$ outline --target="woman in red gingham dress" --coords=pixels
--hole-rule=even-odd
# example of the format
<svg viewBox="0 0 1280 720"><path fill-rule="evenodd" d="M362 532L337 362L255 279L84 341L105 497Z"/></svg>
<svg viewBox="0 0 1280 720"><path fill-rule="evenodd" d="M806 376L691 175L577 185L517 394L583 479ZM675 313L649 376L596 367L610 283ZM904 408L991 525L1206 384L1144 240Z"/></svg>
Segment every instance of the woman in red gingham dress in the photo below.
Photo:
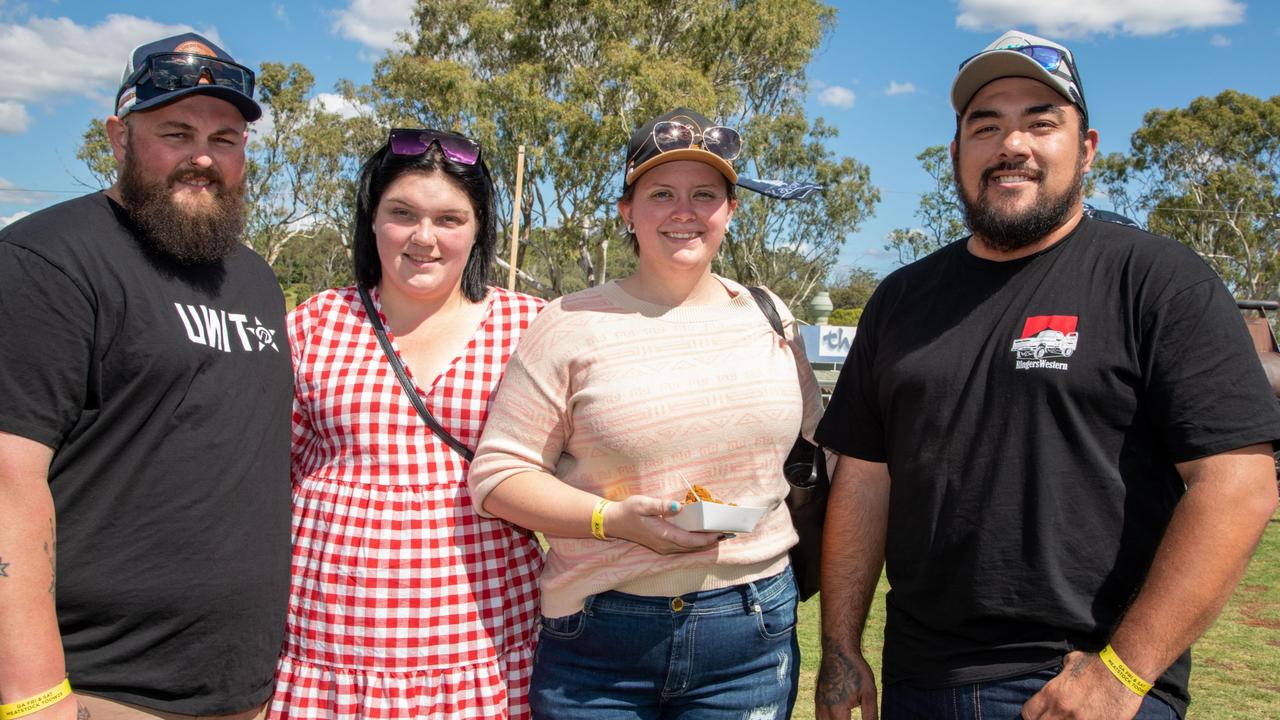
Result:
<svg viewBox="0 0 1280 720"><path fill-rule="evenodd" d="M379 343L355 287L321 292L288 316L296 380L293 425L293 576L287 628L270 715L274 718L528 718L527 693L538 618L537 579L543 558L535 538L512 525L475 514L465 481L469 463L428 428L408 399ZM470 449L477 444L492 392L518 339L544 301L484 285L496 246L491 183L475 142L451 133L394 130L388 143L367 161L361 171L353 244L356 281L367 288L399 356L429 410L443 427Z"/></svg>

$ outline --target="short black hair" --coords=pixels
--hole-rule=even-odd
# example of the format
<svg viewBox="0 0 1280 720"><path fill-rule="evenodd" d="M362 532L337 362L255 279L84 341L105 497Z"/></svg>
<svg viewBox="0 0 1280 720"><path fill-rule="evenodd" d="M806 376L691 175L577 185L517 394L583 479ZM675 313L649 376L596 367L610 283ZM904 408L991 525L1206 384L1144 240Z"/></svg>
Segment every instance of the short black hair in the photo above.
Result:
<svg viewBox="0 0 1280 720"><path fill-rule="evenodd" d="M439 172L457 184L470 199L477 227L475 240L461 278L461 291L469 301L478 302L486 296L496 254L497 236L494 186L489 172L482 157L473 165L458 163L445 157L437 144L432 144L424 153L417 155L399 155L392 153L387 142L366 160L361 169L357 185L356 209L352 237L352 252L354 276L358 285L370 289L381 281L382 267L373 230L373 220L383 192L398 178L409 173L429 174Z"/></svg>

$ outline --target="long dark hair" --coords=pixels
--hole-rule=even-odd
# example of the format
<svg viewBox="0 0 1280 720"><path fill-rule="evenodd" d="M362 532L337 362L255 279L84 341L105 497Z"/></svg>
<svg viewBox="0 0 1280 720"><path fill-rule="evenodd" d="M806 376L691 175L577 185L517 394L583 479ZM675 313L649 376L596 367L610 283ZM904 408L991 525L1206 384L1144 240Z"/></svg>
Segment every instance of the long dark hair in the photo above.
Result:
<svg viewBox="0 0 1280 720"><path fill-rule="evenodd" d="M373 228L373 219L383 193L399 177L408 173L442 173L460 187L470 200L477 223L476 237L461 278L461 291L469 301L478 302L485 297L496 254L497 235L494 190L491 177L482 157L472 166L455 162L444 156L437 144L432 144L424 153L417 155L400 155L392 153L388 142L366 160L361 169L357 187L356 209L352 239L353 268L356 281L361 287L372 288L381 281L382 269Z"/></svg>

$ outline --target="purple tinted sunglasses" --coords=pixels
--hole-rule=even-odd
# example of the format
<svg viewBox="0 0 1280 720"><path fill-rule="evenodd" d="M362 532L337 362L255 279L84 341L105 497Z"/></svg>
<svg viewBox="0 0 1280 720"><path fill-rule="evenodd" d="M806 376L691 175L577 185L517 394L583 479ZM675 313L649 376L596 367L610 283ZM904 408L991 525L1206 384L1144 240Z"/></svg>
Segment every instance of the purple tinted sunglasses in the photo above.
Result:
<svg viewBox="0 0 1280 720"><path fill-rule="evenodd" d="M444 156L451 161L466 165L476 165L480 155L480 145L474 141L459 134L429 129L415 129L397 128L390 131L389 141L391 152L396 155L405 156L415 156L425 154L433 143L437 145Z"/></svg>

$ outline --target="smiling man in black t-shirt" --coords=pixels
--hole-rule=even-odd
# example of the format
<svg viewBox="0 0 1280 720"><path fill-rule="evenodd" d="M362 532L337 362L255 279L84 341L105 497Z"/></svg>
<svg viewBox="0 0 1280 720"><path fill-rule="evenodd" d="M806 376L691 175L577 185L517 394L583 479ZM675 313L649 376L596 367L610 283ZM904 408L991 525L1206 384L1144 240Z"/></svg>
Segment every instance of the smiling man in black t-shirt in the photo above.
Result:
<svg viewBox="0 0 1280 720"><path fill-rule="evenodd" d="M1169 718L1185 714L1192 642L1206 629L1234 589L1277 503L1270 444L1280 436L1280 415L1234 304L1220 280L1190 249L1134 228L1082 216L1082 181L1098 149L1073 56L1062 45L1013 30L961 65L951 91L958 129L951 149L959 194L972 235L888 276L868 303L817 439L840 454L826 524L821 665L815 699L819 718L875 717L877 687L861 651L861 631L883 565L888 574L883 710L885 718Z"/></svg>
<svg viewBox="0 0 1280 720"><path fill-rule="evenodd" d="M272 690L289 588L289 420L293 390L282 293L265 261L243 245L246 125L262 114L253 97L253 74L208 40L190 33L142 45L132 53L107 130L120 170L113 187L39 212L0 230L0 551L0 702L34 710L33 718L74 718L86 712L108 717L260 715Z"/></svg>

